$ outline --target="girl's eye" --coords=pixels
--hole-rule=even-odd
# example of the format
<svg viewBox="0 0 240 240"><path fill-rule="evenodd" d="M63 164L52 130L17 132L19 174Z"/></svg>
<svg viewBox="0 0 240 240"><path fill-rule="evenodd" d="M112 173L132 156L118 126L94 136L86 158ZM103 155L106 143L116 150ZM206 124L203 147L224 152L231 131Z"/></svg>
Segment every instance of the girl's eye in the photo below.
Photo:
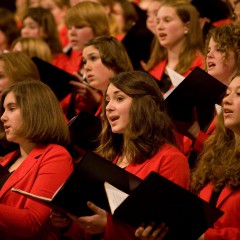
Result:
<svg viewBox="0 0 240 240"><path fill-rule="evenodd" d="M106 99L105 97L105 103L109 103L110 101L111 100L107 97Z"/></svg>
<svg viewBox="0 0 240 240"><path fill-rule="evenodd" d="M166 22L170 22L171 19L169 17L165 17L167 18L164 18L165 23Z"/></svg>
<svg viewBox="0 0 240 240"><path fill-rule="evenodd" d="M224 96L224 98L230 95L230 92L226 92Z"/></svg>
<svg viewBox="0 0 240 240"><path fill-rule="evenodd" d="M84 65L85 65L87 61L84 59L82 61L83 66Z"/></svg>
<svg viewBox="0 0 240 240"><path fill-rule="evenodd" d="M96 56L91 56L90 60L93 61L95 61L99 58Z"/></svg>
<svg viewBox="0 0 240 240"><path fill-rule="evenodd" d="M121 102L124 98L120 96L119 96L115 99L119 102Z"/></svg>
<svg viewBox="0 0 240 240"><path fill-rule="evenodd" d="M4 74L0 73L0 79L4 78L6 76Z"/></svg>

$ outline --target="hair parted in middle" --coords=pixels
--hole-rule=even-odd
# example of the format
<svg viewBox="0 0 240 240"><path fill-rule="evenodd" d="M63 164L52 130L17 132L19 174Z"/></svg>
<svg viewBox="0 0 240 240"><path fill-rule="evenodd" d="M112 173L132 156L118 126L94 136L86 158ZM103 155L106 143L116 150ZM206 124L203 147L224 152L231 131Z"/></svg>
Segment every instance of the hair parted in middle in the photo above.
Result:
<svg viewBox="0 0 240 240"><path fill-rule="evenodd" d="M58 100L52 91L47 85L40 81L21 81L23 82L18 82L12 85L6 90L3 93L1 97L0 113L2 117L4 110L3 103L8 93L13 92L17 105L19 106L23 121L21 126L17 134L22 137L27 139L32 142L38 144L51 144L49 143L57 144L65 146L69 143L69 134L67 124L65 120L63 112Z"/></svg>
<svg viewBox="0 0 240 240"><path fill-rule="evenodd" d="M132 98L132 104L129 115L129 122L126 129L126 133L124 135L120 134L115 134L111 131L111 127L106 116L106 108L107 104L106 99L103 104L103 122L102 131L100 135L100 145L96 152L111 161L120 153L123 151L131 159L129 161L141 163L155 155L165 143L176 145L173 125L166 111L165 104L162 94L154 78L147 73L140 71L132 71L130 72L123 72L110 79L110 84L112 84L121 91Z"/></svg>
<svg viewBox="0 0 240 240"><path fill-rule="evenodd" d="M200 24L199 18L199 14L196 8L189 2L185 0L164 0L161 5L160 8L164 6L170 7L175 9L176 13L183 23L188 25L188 34L185 35L184 42L181 52L179 56L179 62L176 67L175 71L179 72L181 74L185 73L190 67L195 57L202 54L203 50L203 36ZM157 63L166 59L167 55L167 50L159 44L158 51L152 52L151 57L148 63L146 70L153 68Z"/></svg>

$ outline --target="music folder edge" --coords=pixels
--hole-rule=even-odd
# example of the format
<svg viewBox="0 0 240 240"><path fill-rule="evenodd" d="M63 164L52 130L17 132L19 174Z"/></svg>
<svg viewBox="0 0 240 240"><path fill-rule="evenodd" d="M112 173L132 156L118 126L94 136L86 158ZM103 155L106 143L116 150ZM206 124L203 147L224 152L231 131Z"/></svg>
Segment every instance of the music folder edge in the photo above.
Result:
<svg viewBox="0 0 240 240"><path fill-rule="evenodd" d="M105 190L108 197L111 210L113 216L135 227L139 227L143 223L148 224L153 222L157 224L164 222L169 227L169 231L164 239L184 240L197 239L209 228L213 226L213 223L224 213L189 191L183 188L154 172L151 172L138 186L130 195L120 191L109 183L105 183Z"/></svg>
<svg viewBox="0 0 240 240"><path fill-rule="evenodd" d="M109 212L110 210L106 194L104 188L104 182L107 181L125 192L130 194L142 180L109 161L92 152L87 151L79 160L72 173L62 186L56 191L52 198L48 198L36 195L23 191L20 189L11 189L14 191L42 204L46 205L63 213L70 213L77 216L88 216L94 214L87 206L87 201L90 201Z"/></svg>
<svg viewBox="0 0 240 240"><path fill-rule="evenodd" d="M204 125L206 119L212 119L212 116L209 116L214 108L215 104L220 104L223 96L227 88L227 86L212 76L202 69L197 66L183 81L174 88L165 93L164 96L165 102L170 116L173 120L187 122L191 121L192 117L192 112L195 107L198 116L198 120L200 124Z"/></svg>

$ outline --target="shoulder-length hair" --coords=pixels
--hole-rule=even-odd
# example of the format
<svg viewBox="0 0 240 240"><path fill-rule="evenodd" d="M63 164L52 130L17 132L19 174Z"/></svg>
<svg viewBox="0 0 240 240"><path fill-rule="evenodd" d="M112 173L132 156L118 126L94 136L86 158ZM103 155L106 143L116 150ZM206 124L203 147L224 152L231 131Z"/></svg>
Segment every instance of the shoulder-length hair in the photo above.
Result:
<svg viewBox="0 0 240 240"><path fill-rule="evenodd" d="M40 80L40 76L37 68L33 61L23 52L10 52L6 53L0 54L0 59L4 64L3 66L4 70L10 81L12 83L28 80Z"/></svg>
<svg viewBox="0 0 240 240"><path fill-rule="evenodd" d="M100 145L97 151L98 153L107 159L112 161L116 155L123 151L129 157L130 161L140 163L154 156L163 145L163 144L167 143L175 145L175 137L172 123L166 112L164 100L161 92L154 78L145 72L137 71L130 72L123 72L110 79L110 84L113 84L117 88L132 98L132 104L129 115L129 122L124 135L112 133L110 125L106 117L106 111L105 109L107 104L105 99L103 106L103 125L100 137Z"/></svg>
<svg viewBox="0 0 240 240"><path fill-rule="evenodd" d="M41 59L50 63L52 63L52 54L48 44L42 39L38 38L28 37L20 37L15 40L12 45L12 49L14 48L17 43L18 43L21 45L22 51L26 53L30 58L35 57L37 57Z"/></svg>
<svg viewBox="0 0 240 240"><path fill-rule="evenodd" d="M69 27L73 26L84 27L91 27L95 36L105 35L109 35L110 33L109 26L108 17L103 6L100 3L88 1L83 1L68 9L65 18L66 25Z"/></svg>
<svg viewBox="0 0 240 240"><path fill-rule="evenodd" d="M177 0L167 0L161 4L160 8L164 6L168 6L174 8L177 14L183 23L188 24L188 32L185 36L184 44L179 55L179 60L177 65L175 69L178 73L182 74L186 73L191 66L194 60L197 55L202 55L203 47L203 38L199 20L199 14L195 7L191 4L183 0L175 1ZM166 59L167 57L167 50L159 44L160 45L156 44L157 51L151 55L151 59L147 66L147 71L154 67L158 63Z"/></svg>
<svg viewBox="0 0 240 240"><path fill-rule="evenodd" d="M239 161L240 157L240 146L236 142L234 132L224 126L223 114L221 114L218 121L215 131L208 139L205 144L203 151L200 156L196 166L192 173L191 178L191 191L197 194L209 183L212 183L215 191L219 191L222 187L226 186L231 189L240 189L240 165Z"/></svg>
<svg viewBox="0 0 240 240"><path fill-rule="evenodd" d="M217 27L210 30L208 34L206 39L205 50L205 56L207 56L209 42L211 38L212 38L217 45L218 49L222 54L222 58L224 62L225 61L230 51L233 51L235 55L237 64L236 65L236 71L240 71L240 46L239 42L240 36L240 25L227 24L220 27Z"/></svg>
<svg viewBox="0 0 240 240"><path fill-rule="evenodd" d="M42 29L45 35L44 39L48 44L51 50L53 55L57 54L62 52L62 48L55 20L50 10L42 8L43 7L37 7L35 8L29 8L23 19L23 20L29 17L36 21Z"/></svg>
<svg viewBox="0 0 240 240"><path fill-rule="evenodd" d="M116 74L127 71L132 71L133 67L130 59L123 44L115 38L111 36L105 35L101 36L99 36L92 39L87 42L84 46L84 48L88 46L94 46L99 52L102 63L108 68L113 70Z"/></svg>
<svg viewBox="0 0 240 240"><path fill-rule="evenodd" d="M0 110L1 116L4 112L3 104L6 97L8 93L12 92L14 94L16 102L20 109L23 121L21 126L17 134L22 137L27 139L32 142L38 144L48 144L52 143L62 145L67 145L69 142L69 136L67 124L64 117L62 110L57 98L49 87L40 81L22 81L24 82L19 82L12 85L5 91L3 93L1 97L1 106Z"/></svg>

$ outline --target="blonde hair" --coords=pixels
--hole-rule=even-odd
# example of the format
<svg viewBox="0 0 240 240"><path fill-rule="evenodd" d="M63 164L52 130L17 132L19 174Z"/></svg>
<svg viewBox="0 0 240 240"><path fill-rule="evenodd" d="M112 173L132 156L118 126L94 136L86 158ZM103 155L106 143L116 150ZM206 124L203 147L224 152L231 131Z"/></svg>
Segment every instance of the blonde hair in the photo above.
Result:
<svg viewBox="0 0 240 240"><path fill-rule="evenodd" d="M195 7L186 0L167 0L162 3L160 8L164 6L168 6L174 8L177 14L183 23L189 23L189 29L188 33L185 38L184 44L181 51L179 55L179 61L175 69L178 73L183 74L189 69L196 55L202 55L203 47L203 38L199 20L199 14ZM158 63L166 59L167 55L167 50L159 44L155 46L157 50L153 52L150 59L146 70L150 70L152 68Z"/></svg>
<svg viewBox="0 0 240 240"><path fill-rule="evenodd" d="M109 26L108 17L103 6L99 3L87 1L84 1L79 3L72 7L68 9L65 19L66 25L69 27L73 26L84 27L91 27L95 36L105 35L109 35L110 34L109 30Z"/></svg>
<svg viewBox="0 0 240 240"><path fill-rule="evenodd" d="M26 37L20 37L13 42L12 49L19 43L21 45L22 51L26 53L30 58L35 57L37 57L41 59L50 63L52 62L52 56L51 51L47 43L43 40L38 38Z"/></svg>

